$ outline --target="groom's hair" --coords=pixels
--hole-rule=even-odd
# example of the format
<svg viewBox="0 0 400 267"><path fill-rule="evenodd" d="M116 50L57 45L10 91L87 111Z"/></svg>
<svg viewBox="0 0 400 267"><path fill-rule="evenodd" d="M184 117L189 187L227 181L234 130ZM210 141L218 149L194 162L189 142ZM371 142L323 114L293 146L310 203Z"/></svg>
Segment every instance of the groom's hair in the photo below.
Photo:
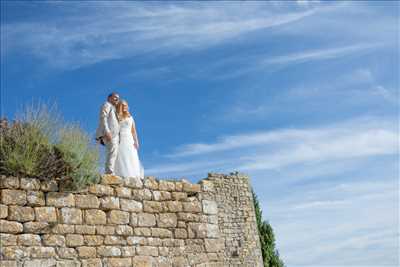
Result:
<svg viewBox="0 0 400 267"><path fill-rule="evenodd" d="M109 94L108 97L109 98L115 95L119 95L118 94L117 92L113 92Z"/></svg>

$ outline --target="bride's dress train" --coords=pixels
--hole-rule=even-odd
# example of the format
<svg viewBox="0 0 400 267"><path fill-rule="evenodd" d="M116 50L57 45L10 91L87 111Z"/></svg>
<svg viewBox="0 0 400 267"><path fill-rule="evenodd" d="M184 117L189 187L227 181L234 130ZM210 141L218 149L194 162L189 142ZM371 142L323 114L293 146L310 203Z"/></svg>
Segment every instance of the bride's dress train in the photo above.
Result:
<svg viewBox="0 0 400 267"><path fill-rule="evenodd" d="M133 117L129 117L124 119L120 123L120 142L118 147L118 151L117 158L115 164L115 175L122 177L135 177L144 178L144 170L142 165L139 159L138 152L134 144L135 142L131 132L133 121Z"/></svg>

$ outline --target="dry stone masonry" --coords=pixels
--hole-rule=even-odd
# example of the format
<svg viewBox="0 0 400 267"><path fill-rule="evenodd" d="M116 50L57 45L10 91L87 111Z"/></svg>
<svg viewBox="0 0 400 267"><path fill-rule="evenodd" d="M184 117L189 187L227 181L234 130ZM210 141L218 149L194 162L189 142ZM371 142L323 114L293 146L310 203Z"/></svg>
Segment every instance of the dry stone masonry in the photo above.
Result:
<svg viewBox="0 0 400 267"><path fill-rule="evenodd" d="M197 266L201 267L240 266L259 267L263 266L252 196L248 177L237 172L229 175L219 174L210 174L196 185L186 180L158 180L153 177L147 177L143 180L134 178L123 178L107 175L102 177L101 183L90 186L84 190L72 192L63 191L61 186L54 180L41 181L33 178L0 177L1 194L0 213L0 267L7 267L73 267L155 267L172 266L176 267Z"/></svg>

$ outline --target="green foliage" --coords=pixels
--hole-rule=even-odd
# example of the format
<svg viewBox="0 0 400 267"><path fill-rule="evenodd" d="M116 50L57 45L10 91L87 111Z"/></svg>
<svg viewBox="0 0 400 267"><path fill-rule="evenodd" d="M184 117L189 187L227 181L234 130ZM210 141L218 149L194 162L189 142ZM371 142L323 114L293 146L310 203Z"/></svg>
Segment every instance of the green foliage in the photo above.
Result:
<svg viewBox="0 0 400 267"><path fill-rule="evenodd" d="M11 125L2 125L0 128L0 174L19 176L36 177L41 179L52 178L71 180L73 188L79 188L83 186L97 181L99 175L97 169L97 163L99 155L98 151L91 145L89 136L78 126L70 123L63 123L54 106L50 109L44 104L40 104L26 106L23 111L19 114Z"/></svg>
<svg viewBox="0 0 400 267"><path fill-rule="evenodd" d="M60 130L60 139L56 146L56 147L60 152L65 162L67 167L65 170L66 175L72 178L76 187L82 187L83 185L93 183L97 181L98 177L97 163L99 158L98 151L94 147L90 146L90 137L81 129L77 126L68 126L70 127L65 127Z"/></svg>
<svg viewBox="0 0 400 267"><path fill-rule="evenodd" d="M265 267L283 267L285 266L282 260L280 259L279 254L275 247L275 237L271 226L268 222L263 220L262 215L262 211L257 197L254 191L252 189L252 195L253 195L256 218L260 239L262 254Z"/></svg>

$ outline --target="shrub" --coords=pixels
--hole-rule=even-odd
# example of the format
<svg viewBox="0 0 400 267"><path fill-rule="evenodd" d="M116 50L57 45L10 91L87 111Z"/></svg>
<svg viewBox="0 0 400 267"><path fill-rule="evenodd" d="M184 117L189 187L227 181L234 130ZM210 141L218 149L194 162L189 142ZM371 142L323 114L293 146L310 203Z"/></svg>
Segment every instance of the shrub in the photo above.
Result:
<svg viewBox="0 0 400 267"><path fill-rule="evenodd" d="M270 224L262 218L262 211L257 197L253 189L252 192L256 216L257 225L259 234L262 254L264 265L264 267L286 267L280 256L278 251L275 247L275 238L273 230Z"/></svg>
<svg viewBox="0 0 400 267"><path fill-rule="evenodd" d="M79 188L83 186L97 181L99 176L97 169L98 151L90 142L89 135L82 130L79 126L69 123L62 123L61 117L54 106L50 109L44 104L40 104L26 106L22 112L17 115L13 123L10 125L3 123L0 129L0 173L6 175L36 177L41 179L50 178L55 178L65 180L71 180L71 185L75 188Z"/></svg>

